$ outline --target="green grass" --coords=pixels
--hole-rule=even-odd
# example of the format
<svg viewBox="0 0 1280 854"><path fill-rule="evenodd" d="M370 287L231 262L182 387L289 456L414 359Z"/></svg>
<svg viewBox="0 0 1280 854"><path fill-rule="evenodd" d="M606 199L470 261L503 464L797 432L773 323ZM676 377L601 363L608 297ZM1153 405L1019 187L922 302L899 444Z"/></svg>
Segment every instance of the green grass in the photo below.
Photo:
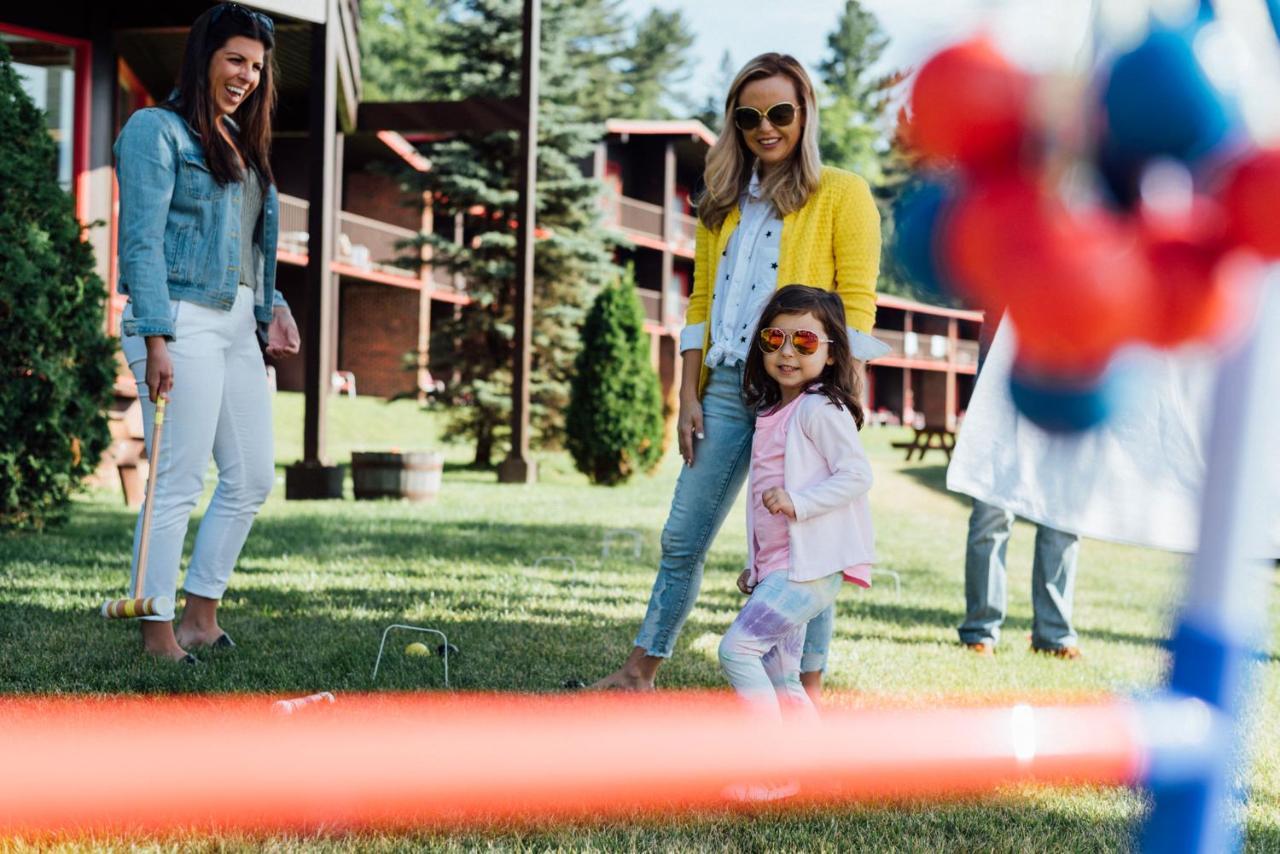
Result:
<svg viewBox="0 0 1280 854"><path fill-rule="evenodd" d="M526 692L556 691L567 678L597 678L625 657L644 609L658 558L658 539L680 461L670 453L658 474L615 489L589 487L563 454L541 455L543 481L535 486L499 486L492 474L467 470L468 448L448 445L445 484L437 504L354 502L285 503L278 487L257 521L224 603L223 623L242 645L195 670L162 665L138 654L136 630L121 623L106 624L91 610L100 599L121 594L126 581L133 517L112 494L79 499L69 527L42 535L0 536L0 692L69 694L435 690L442 686L437 661L390 656L375 686L369 677L381 629L394 621L441 627L462 650L450 666L455 688ZM990 661L959 650L954 631L963 607L962 566L967 503L945 492L942 457L906 465L889 445L899 431L875 429L863 435L878 473L872 501L882 566L902 574L901 599L889 584L841 593L828 685L851 703L878 698L925 704L941 698L1144 691L1159 684L1168 662L1162 649L1182 581L1181 561L1168 555L1090 541L1082 549L1075 611L1086 659L1071 664L1028 654L1031 527L1019 524L1010 547L1011 614L999 656ZM157 849L214 850L265 845L275 850L619 850L1091 851L1128 849L1143 800L1127 790L1018 788L978 801L700 813L676 818L546 825L494 825L463 831L380 832L210 839L180 835L156 840ZM711 552L701 598L659 683L667 687L720 687L715 645L741 603L733 584L745 545L740 504ZM338 398L331 404L330 451L342 463L353 449L439 449L439 418L410 404ZM1262 698L1251 738L1255 754L1247 816L1250 850L1280 850L1280 735L1277 657L1261 665ZM300 451L301 401L294 395L277 397L277 459L289 463ZM643 531L644 554L601 557L601 535L612 526ZM70 845L129 849L137 840L111 837L66 842ZM572 556L576 572L563 563L532 567L541 555ZM0 849L24 843L0 839Z"/></svg>

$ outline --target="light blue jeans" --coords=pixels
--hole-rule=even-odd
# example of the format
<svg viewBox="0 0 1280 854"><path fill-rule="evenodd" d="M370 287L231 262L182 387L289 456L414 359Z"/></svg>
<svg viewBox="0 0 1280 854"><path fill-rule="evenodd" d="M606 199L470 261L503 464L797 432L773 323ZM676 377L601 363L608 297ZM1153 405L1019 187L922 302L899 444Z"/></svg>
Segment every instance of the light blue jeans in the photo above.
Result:
<svg viewBox="0 0 1280 854"><path fill-rule="evenodd" d="M842 583L841 572L805 583L789 580L786 572L774 572L760 582L723 638L719 647L719 659L723 671L733 687L752 707L769 716L780 717L782 699L800 712L814 713L813 706L800 681L802 651L807 625L816 615L832 608Z"/></svg>
<svg viewBox="0 0 1280 854"><path fill-rule="evenodd" d="M678 636L693 607L700 589L707 552L743 485L748 473L755 419L743 403L741 394L742 366L713 368L702 398L704 439L695 439L694 465L684 467L677 482L669 515L661 536L662 557L648 607L634 645L643 648L650 656L670 658ZM824 670L833 626L833 607L815 617L806 634L801 664L803 673Z"/></svg>
<svg viewBox="0 0 1280 854"><path fill-rule="evenodd" d="M959 631L961 642L996 644L1007 609L1006 550L1015 514L975 499L969 523L965 571L966 617ZM1071 624L1073 597L1079 546L1079 536L1037 524L1031 583L1033 612L1032 645L1039 649L1054 650L1077 645L1077 635Z"/></svg>

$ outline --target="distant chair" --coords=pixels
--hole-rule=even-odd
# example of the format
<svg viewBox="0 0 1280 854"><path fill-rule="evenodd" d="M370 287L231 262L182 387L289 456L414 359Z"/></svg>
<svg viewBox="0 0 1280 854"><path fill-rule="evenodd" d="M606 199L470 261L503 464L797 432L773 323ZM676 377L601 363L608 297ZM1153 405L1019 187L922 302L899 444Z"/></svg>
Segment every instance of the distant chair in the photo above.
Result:
<svg viewBox="0 0 1280 854"><path fill-rule="evenodd" d="M348 398L355 398L357 394L356 385L356 379L353 372L347 371L334 371L331 376L331 386L334 393L338 394L345 393Z"/></svg>

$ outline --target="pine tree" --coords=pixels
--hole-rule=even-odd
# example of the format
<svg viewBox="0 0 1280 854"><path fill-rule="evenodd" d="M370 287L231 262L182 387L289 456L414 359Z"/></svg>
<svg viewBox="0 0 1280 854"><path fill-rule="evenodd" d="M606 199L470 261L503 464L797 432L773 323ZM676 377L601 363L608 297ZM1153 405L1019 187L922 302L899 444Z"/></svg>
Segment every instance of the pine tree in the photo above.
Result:
<svg viewBox="0 0 1280 854"><path fill-rule="evenodd" d="M56 184L56 151L42 114L23 90L6 48L0 42L0 437L0 527L38 529L65 519L70 497L96 466L109 441L105 411L110 400L114 374L113 343L103 332L104 285L94 272L93 256L74 213L72 199Z"/></svg>
<svg viewBox="0 0 1280 854"><path fill-rule="evenodd" d="M450 97L452 62L438 49L449 0L365 0L361 4L361 71L365 101L382 101L444 100Z"/></svg>
<svg viewBox="0 0 1280 854"><path fill-rule="evenodd" d="M820 146L823 162L856 172L869 182L881 213L884 244L889 246L892 235L892 206L910 175L910 163L891 112L905 74L897 70L878 75L871 72L890 42L874 15L857 0L847 0L836 27L827 37L828 52L817 68L823 91ZM922 297L887 255L878 284L879 291L917 298Z"/></svg>
<svg viewBox="0 0 1280 854"><path fill-rule="evenodd" d="M725 99L738 70L730 52L727 48L722 54L718 67L716 88L710 93L699 108L692 115L717 134L723 131L724 105Z"/></svg>
<svg viewBox="0 0 1280 854"><path fill-rule="evenodd" d="M578 469L597 484L618 485L638 472L650 472L661 461L664 429L663 406L659 379L649 360L649 339L643 328L644 314L630 274L601 292L595 301L582 330L583 347L576 360L571 399L566 417L567 446Z"/></svg>
<svg viewBox="0 0 1280 854"><path fill-rule="evenodd" d="M591 156L604 128L585 120L583 108L575 100L589 84L576 34L592 31L600 4L578 0L543 0L535 261L533 352L531 378L531 423L536 441L551 448L561 443L572 365L579 349L578 328L596 292L617 274L608 237L600 225L597 181L584 177L580 164ZM434 251L434 263L463 275L472 302L436 332L451 341L445 370L453 375L450 434L475 441L475 465L488 468L508 435L514 330L517 137L512 131L487 134L465 134L429 147L432 171L403 175L406 189L430 192L436 218L448 221L459 212L465 217L466 238L461 246L440 235L423 235ZM452 5L439 46L453 66L457 96L517 97L521 42L521 3L516 0L465 0Z"/></svg>
<svg viewBox="0 0 1280 854"><path fill-rule="evenodd" d="M622 51L623 69L617 90L620 97L610 117L665 119L673 117L673 108L687 113L691 105L681 93L691 76L693 66L688 57L696 38L682 12L652 9L634 25L631 43Z"/></svg>

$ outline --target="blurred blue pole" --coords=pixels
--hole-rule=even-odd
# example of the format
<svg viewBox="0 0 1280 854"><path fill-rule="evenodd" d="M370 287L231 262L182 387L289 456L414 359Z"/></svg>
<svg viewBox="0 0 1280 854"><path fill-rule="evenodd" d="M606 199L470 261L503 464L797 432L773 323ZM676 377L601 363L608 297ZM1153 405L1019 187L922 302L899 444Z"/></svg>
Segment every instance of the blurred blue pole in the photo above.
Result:
<svg viewBox="0 0 1280 854"><path fill-rule="evenodd" d="M1219 748L1190 773L1162 774L1154 769L1149 783L1155 803L1142 837L1143 851L1207 854L1239 850L1242 840L1238 820L1242 794L1233 782L1247 767L1241 719L1248 702L1246 667L1264 632L1267 614L1269 530L1277 506L1271 493L1276 474L1264 464L1271 459L1280 387L1280 266L1270 270L1248 339L1222 359L1215 395L1200 526L1199 553L1192 559L1190 580L1171 643L1173 662L1168 688L1173 697L1198 697L1217 711L1224 727Z"/></svg>

